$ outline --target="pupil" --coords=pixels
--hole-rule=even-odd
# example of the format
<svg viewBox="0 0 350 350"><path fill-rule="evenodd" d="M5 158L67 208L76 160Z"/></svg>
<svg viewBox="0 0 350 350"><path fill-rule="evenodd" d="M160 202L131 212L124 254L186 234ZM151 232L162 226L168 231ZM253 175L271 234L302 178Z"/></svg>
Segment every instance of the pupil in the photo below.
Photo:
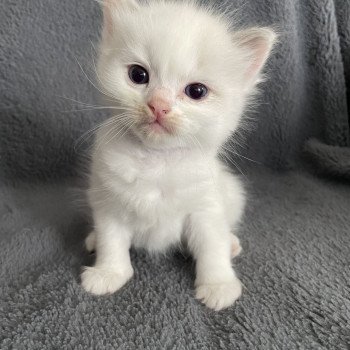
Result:
<svg viewBox="0 0 350 350"><path fill-rule="evenodd" d="M197 85L193 85L190 90L191 94L192 97L197 98L201 97L203 93L203 89L202 87Z"/></svg>
<svg viewBox="0 0 350 350"><path fill-rule="evenodd" d="M206 95L208 91L205 85L204 85L200 83L195 83L197 84L192 84L187 86L185 90L185 93L191 98L197 100L202 98Z"/></svg>
<svg viewBox="0 0 350 350"><path fill-rule="evenodd" d="M132 81L137 84L144 84L148 83L149 80L148 73L143 67L136 65L132 66L131 66L129 70L129 76Z"/></svg>
<svg viewBox="0 0 350 350"><path fill-rule="evenodd" d="M133 73L133 77L136 82L140 82L143 81L146 75L145 72L140 69L136 68L137 69L134 69Z"/></svg>

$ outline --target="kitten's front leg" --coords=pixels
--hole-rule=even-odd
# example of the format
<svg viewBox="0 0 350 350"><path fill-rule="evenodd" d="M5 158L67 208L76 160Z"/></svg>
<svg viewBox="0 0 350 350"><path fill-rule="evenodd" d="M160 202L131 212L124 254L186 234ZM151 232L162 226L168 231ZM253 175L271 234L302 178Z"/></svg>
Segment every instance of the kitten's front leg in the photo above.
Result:
<svg viewBox="0 0 350 350"><path fill-rule="evenodd" d="M219 213L217 209L209 210L192 214L190 217L190 224L188 244L193 254L196 261L196 279L195 283L196 289L196 298L202 301L208 307L218 311L231 305L240 297L242 288L241 283L237 277L231 265L231 252L232 236L230 229L223 216Z"/></svg>
<svg viewBox="0 0 350 350"><path fill-rule="evenodd" d="M97 295L109 294L113 293L122 287L133 275L133 270L130 259L129 251L131 239L131 234L130 230L115 219L109 215L101 214L95 216L95 230L94 232L96 240L96 261L94 267L85 267L81 277L82 286L87 291Z"/></svg>

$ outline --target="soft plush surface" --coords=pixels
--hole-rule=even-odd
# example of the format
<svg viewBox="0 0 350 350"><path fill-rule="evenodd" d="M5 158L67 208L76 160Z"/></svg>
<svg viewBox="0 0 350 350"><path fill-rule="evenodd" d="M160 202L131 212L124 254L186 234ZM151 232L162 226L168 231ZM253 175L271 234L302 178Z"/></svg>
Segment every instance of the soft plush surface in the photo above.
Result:
<svg viewBox="0 0 350 350"><path fill-rule="evenodd" d="M152 257L142 252L133 252L132 261L135 268L135 277L119 292L109 297L97 297L86 294L79 285L79 273L81 265L93 261L82 248L82 237L87 221L68 204L73 196L67 185L44 185L34 188L19 187L1 189L1 307L1 349L118 349L347 349L350 344L350 282L349 267L350 225L349 208L350 188L336 183L319 181L303 174L276 175L260 170L258 176L249 176L252 194L241 233L244 252L234 263L245 287L242 298L233 307L218 313L208 310L193 298L193 284L194 274L192 260L179 254L170 254L165 257Z"/></svg>
<svg viewBox="0 0 350 350"><path fill-rule="evenodd" d="M103 111L64 112L86 107L62 97L98 104L98 94L79 67L78 61L93 80L92 42L96 42L101 18L97 2L72 0L3 0L0 6L0 349L328 349L348 349L350 345L350 186L344 179L349 179L349 125L346 86L350 87L350 2L334 0L298 0L230 1L231 5L239 7L242 24L275 24L280 30L280 42L268 66L269 80L262 86L263 92L252 125L256 129L245 135L245 146L240 153L275 170L294 168L291 173L271 172L244 158L241 163L256 165L247 174L250 198L240 234L244 252L234 263L245 286L243 296L233 307L218 313L206 309L193 298L193 262L179 253L158 257L141 252L131 252L136 275L120 292L108 297L94 297L83 292L79 284L79 272L82 264L91 264L94 259L83 250L83 238L88 230L89 219L76 201L76 181L70 182L67 177L76 174L88 144L74 148L80 135L107 116ZM321 180L300 170L300 154L304 155L309 168L329 178Z"/></svg>

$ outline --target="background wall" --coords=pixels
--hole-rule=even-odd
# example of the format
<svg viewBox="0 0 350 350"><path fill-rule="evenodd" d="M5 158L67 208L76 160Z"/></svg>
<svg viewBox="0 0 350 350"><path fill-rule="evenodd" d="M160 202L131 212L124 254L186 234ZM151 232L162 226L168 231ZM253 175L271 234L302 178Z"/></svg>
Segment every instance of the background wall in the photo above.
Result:
<svg viewBox="0 0 350 350"><path fill-rule="evenodd" d="M2 0L0 7L0 177L35 178L60 177L74 173L87 144L75 150L74 145L79 137L87 130L106 117L109 113L92 111L66 112L84 107L62 97L74 99L88 103L98 103L98 94L79 67L78 61L88 76L94 80L93 63L94 51L92 43L97 42L101 16L99 6L96 1L62 0ZM344 1L322 0L277 0L249 1L237 0L230 2L231 6L240 8L240 20L246 25L255 24L275 25L281 33L280 42L267 67L269 79L262 87L261 103L254 113L250 131L244 133L245 149L238 149L241 154L276 169L288 169L294 165L306 139L314 136L332 145L347 146L349 142L349 129L347 109L345 76L349 77L349 46L350 30L348 18L350 3Z"/></svg>

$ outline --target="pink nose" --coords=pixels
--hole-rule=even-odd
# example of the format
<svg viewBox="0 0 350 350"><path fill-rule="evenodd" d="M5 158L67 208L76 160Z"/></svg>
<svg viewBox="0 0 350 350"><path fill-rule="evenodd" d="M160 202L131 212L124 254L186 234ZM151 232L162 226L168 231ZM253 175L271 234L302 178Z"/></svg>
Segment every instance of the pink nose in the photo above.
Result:
<svg viewBox="0 0 350 350"><path fill-rule="evenodd" d="M170 102L168 101L163 97L155 95L151 99L148 103L148 105L151 110L153 114L156 118L157 120L162 119L164 118L166 114L168 114L171 110Z"/></svg>

